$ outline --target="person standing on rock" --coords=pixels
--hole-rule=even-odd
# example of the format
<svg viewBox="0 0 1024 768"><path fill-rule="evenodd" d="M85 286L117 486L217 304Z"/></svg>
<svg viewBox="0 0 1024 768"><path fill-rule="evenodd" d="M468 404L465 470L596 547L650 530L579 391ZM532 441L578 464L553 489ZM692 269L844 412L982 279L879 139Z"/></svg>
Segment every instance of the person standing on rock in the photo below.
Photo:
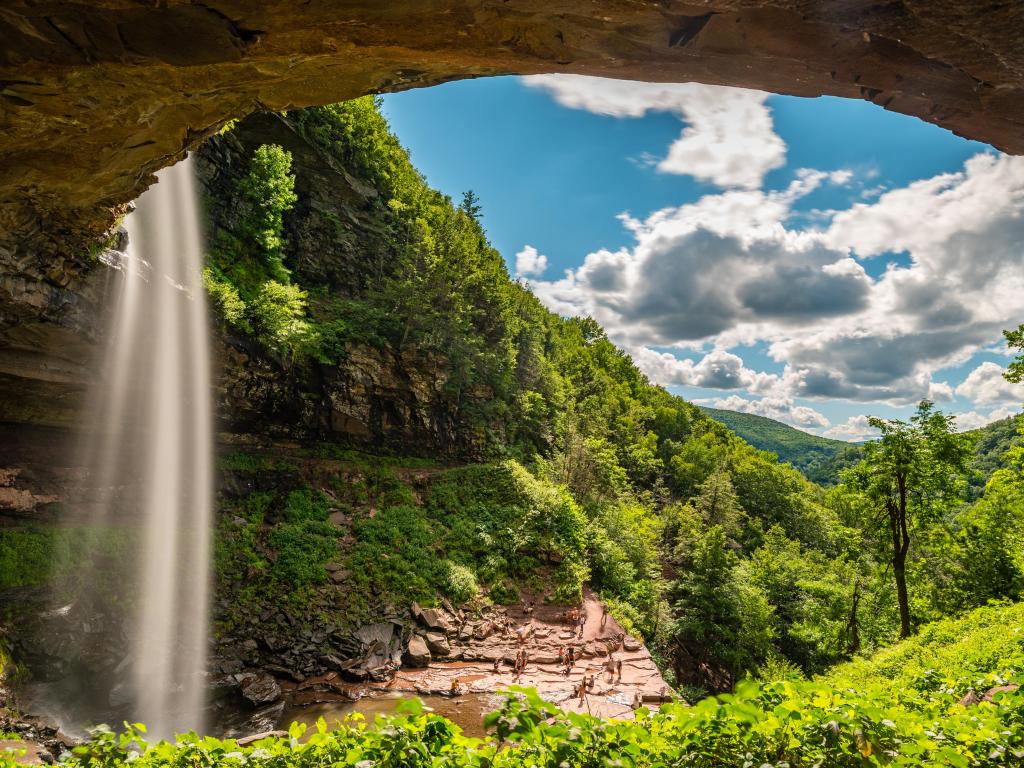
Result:
<svg viewBox="0 0 1024 768"><path fill-rule="evenodd" d="M622 676L623 662L620 658L615 662L617 678L617 682L621 682Z"/></svg>
<svg viewBox="0 0 1024 768"><path fill-rule="evenodd" d="M580 703L584 703L586 694L586 678L584 677L580 682L578 690L578 695Z"/></svg>
<svg viewBox="0 0 1024 768"><path fill-rule="evenodd" d="M602 605L602 614L600 623L600 627L603 631L606 625L608 616L608 609L607 605Z"/></svg>
<svg viewBox="0 0 1024 768"><path fill-rule="evenodd" d="M613 656L609 656L609 658L606 664L607 680L609 683L613 682L616 667L616 663Z"/></svg>
<svg viewBox="0 0 1024 768"><path fill-rule="evenodd" d="M494 659L493 666L493 670L494 674L500 674L501 670L501 659L502 658L498 657Z"/></svg>

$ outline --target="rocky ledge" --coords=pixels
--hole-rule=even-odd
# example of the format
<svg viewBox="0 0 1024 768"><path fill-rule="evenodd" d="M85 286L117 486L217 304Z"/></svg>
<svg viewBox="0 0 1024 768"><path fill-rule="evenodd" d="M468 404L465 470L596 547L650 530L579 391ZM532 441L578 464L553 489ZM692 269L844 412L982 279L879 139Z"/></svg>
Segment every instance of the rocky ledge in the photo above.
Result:
<svg viewBox="0 0 1024 768"><path fill-rule="evenodd" d="M237 676L242 694L254 708L246 718L229 723L228 732L240 736L274 727L285 708L361 698L395 691L426 696L454 696L496 693L513 684L537 689L542 697L564 709L606 717L631 717L636 706L665 702L672 693L644 644L626 633L589 591L582 605L574 608L586 616L582 629L565 621L572 606L537 605L533 611L495 606L471 612L445 604L438 608L410 607L413 628L407 630L404 644L398 623L385 623L362 628L360 632L367 642L363 656L348 662L337 662L337 669L309 677L293 676L277 680L264 672L246 672ZM621 671L608 673L608 659L621 663ZM561 661L570 648L575 661L570 667ZM522 652L526 653L525 668L515 668Z"/></svg>

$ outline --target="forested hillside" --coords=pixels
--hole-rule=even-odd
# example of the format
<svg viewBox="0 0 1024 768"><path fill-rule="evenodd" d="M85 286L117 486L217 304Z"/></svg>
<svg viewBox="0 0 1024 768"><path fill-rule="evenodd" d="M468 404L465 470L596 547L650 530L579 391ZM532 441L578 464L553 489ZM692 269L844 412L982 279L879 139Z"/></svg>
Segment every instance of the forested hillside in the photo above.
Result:
<svg viewBox="0 0 1024 768"><path fill-rule="evenodd" d="M252 408L309 438L356 443L367 436L401 454L432 454L449 463L483 463L494 468L468 471L443 494L404 491L380 507L325 488L324 512L296 513L281 493L262 499L246 544L258 555L233 583L259 600L300 599L310 580L273 576L265 589L252 589L297 524L317 531L322 543L305 554L321 564L337 558L333 537L380 535L410 563L409 570L380 570L374 556L365 561L380 600L484 597L495 601L514 600L525 578L550 599L568 599L586 581L600 592L626 626L646 637L688 695L727 689L745 674L788 665L813 674L859 650L889 644L905 628L997 598L1018 597L1024 570L1015 526L1023 510L1019 468L996 473L983 500L964 505L972 472L964 462L944 459L942 483L923 469L903 479L928 490L926 508L916 489L900 510L909 541L897 554L904 585L894 583L885 487L877 481L892 470L888 442L866 458L862 471L829 492L744 442L692 405L651 384L591 319L556 317L510 275L478 222L480 201L469 191L458 204L427 186L370 98L332 106L250 118L210 144L203 154L213 246L206 281L235 354L254 355L278 383L273 411L250 397ZM940 415L926 408L913 424L890 424L895 440L915 447L915 467L924 467L941 443L969 450ZM498 543L533 513L544 519L526 560ZM380 372L381 360L394 360L406 389L419 388L410 406ZM330 508L355 521L351 530L331 526ZM515 478L516 490L503 491L486 478ZM410 530L440 534L414 545ZM448 565L438 569L415 566L438 556ZM321 567L313 571L312 584L327 578Z"/></svg>
<svg viewBox="0 0 1024 768"><path fill-rule="evenodd" d="M701 410L720 422L757 449L775 453L781 462L790 464L801 471L808 479L822 486L832 486L840 482L842 472L859 462L863 457L862 444L829 439L805 432L778 421L763 416L701 406ZM967 437L973 441L975 457L972 463L973 474L969 479L972 497L980 496L987 481L996 470L1007 466L1008 451L1013 447L1024 444L1024 436L1019 431L1019 418L1008 417L967 432Z"/></svg>
<svg viewBox="0 0 1024 768"><path fill-rule="evenodd" d="M701 406L702 411L723 424L757 449L774 453L781 462L790 464L815 483L830 486L838 482L840 471L858 462L861 454L856 444L822 437L805 432L773 419L757 415Z"/></svg>

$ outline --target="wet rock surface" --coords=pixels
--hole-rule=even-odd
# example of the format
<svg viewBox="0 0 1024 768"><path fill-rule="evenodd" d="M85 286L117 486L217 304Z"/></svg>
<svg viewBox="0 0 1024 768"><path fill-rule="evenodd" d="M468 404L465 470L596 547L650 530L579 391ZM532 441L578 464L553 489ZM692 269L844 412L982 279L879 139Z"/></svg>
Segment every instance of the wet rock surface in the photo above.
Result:
<svg viewBox="0 0 1024 768"><path fill-rule="evenodd" d="M513 684L536 688L542 697L569 711L587 712L602 717L631 717L636 706L656 706L672 695L647 649L635 638L630 638L610 615L605 617L602 605L592 593L587 593L582 608L587 617L581 633L577 624L568 624L566 617L572 606L537 605L532 612L516 608L492 607L472 614L452 608L422 609L414 604L409 611L419 629L412 635L403 657L405 665L383 680L354 683L334 671L296 683L281 681L284 697L294 714L296 707L398 692L427 696L473 696L496 693ZM570 667L560 661L570 647L576 662ZM446 632L429 631L428 617L431 624L447 623ZM527 653L525 668L515 669L518 654ZM441 647L442 636L449 653L433 652ZM617 665L608 671L608 661L621 662L621 674ZM580 683L584 683L584 696L580 697Z"/></svg>

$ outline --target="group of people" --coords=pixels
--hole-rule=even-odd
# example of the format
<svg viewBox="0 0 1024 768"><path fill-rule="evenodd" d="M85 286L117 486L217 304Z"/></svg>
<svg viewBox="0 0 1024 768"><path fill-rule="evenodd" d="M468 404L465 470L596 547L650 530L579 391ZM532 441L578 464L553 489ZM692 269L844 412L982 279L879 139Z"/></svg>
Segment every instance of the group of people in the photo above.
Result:
<svg viewBox="0 0 1024 768"><path fill-rule="evenodd" d="M614 654L610 654L605 666L608 683L615 682L621 682L623 663L621 659L615 659Z"/></svg>
<svg viewBox="0 0 1024 768"><path fill-rule="evenodd" d="M579 685L574 688L574 693L579 699L580 703L584 702L587 693L592 691L595 684L595 679L593 675L585 675L581 679Z"/></svg>
<svg viewBox="0 0 1024 768"><path fill-rule="evenodd" d="M526 667L529 658L529 654L525 648L521 648L516 654L513 669L513 673L517 676L522 674ZM503 660L501 656L494 658L493 665L493 671L496 675L501 673L503 664Z"/></svg>
<svg viewBox="0 0 1024 768"><path fill-rule="evenodd" d="M568 677L578 658L576 650L574 646L564 646L559 649L559 663L563 668L562 672L564 676Z"/></svg>
<svg viewBox="0 0 1024 768"><path fill-rule="evenodd" d="M566 611L565 616L566 621L570 626L576 629L579 638L583 638L584 629L587 619L587 613L585 608L573 608Z"/></svg>

